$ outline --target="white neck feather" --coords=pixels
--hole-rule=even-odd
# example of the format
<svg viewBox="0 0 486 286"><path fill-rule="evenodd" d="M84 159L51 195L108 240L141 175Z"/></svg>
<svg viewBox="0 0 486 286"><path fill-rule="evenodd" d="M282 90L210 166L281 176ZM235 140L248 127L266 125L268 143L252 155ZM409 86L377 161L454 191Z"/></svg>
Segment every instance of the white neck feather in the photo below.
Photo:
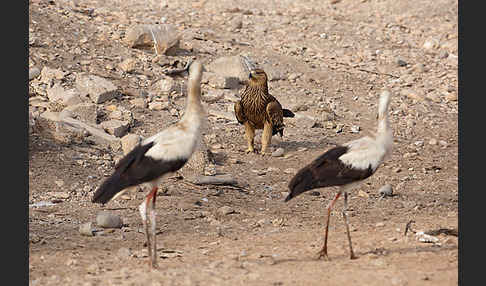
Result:
<svg viewBox="0 0 486 286"><path fill-rule="evenodd" d="M389 91L385 90L380 96L379 103L378 124L376 136L377 143L382 144L387 151L388 154L390 152L392 147L393 141L393 131L390 126L388 119L388 108L390 100L391 95Z"/></svg>

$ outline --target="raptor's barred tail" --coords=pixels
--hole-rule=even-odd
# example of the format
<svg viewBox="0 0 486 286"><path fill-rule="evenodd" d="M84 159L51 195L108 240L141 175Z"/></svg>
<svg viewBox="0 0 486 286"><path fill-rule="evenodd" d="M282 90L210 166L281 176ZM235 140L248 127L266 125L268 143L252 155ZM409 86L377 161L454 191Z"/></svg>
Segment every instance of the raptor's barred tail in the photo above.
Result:
<svg viewBox="0 0 486 286"><path fill-rule="evenodd" d="M283 117L294 117L295 115L291 110L287 109L282 109L283 113Z"/></svg>

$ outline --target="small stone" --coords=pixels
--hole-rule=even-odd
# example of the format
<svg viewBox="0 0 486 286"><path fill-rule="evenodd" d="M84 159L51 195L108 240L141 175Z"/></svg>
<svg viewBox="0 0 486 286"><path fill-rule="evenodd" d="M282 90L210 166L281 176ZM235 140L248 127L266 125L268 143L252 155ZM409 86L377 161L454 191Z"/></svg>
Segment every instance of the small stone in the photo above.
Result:
<svg viewBox="0 0 486 286"><path fill-rule="evenodd" d="M63 79L66 74L66 73L58 69L52 69L47 67L43 67L41 71L40 78L42 83L50 84L54 79L60 80Z"/></svg>
<svg viewBox="0 0 486 286"><path fill-rule="evenodd" d="M448 144L445 140L441 140L438 142L440 146L441 145L444 149L445 148L449 145Z"/></svg>
<svg viewBox="0 0 486 286"><path fill-rule="evenodd" d="M114 98L117 93L117 87L110 81L101 77L93 75L87 74L80 74L76 79L76 87L80 92L82 96L87 94L94 103L99 104Z"/></svg>
<svg viewBox="0 0 486 286"><path fill-rule="evenodd" d="M384 197L388 196L392 196L393 192L392 186L390 184L386 184L380 188L378 192L380 195L380 196Z"/></svg>
<svg viewBox="0 0 486 286"><path fill-rule="evenodd" d="M111 119L103 122L100 124L102 128L110 134L114 135L116 137L121 137L125 135L128 130L129 125L127 121L123 121L115 119Z"/></svg>
<svg viewBox="0 0 486 286"><path fill-rule="evenodd" d="M284 149L280 147L278 148L273 152L272 152L271 156L272 154L272 157L279 157L283 156L284 152Z"/></svg>
<svg viewBox="0 0 486 286"><path fill-rule="evenodd" d="M31 80L39 76L40 74L40 69L36 67L33 67L29 69L29 80Z"/></svg>
<svg viewBox="0 0 486 286"><path fill-rule="evenodd" d="M422 147L424 145L424 141L422 140L417 140L419 141L415 141L414 144L414 145L418 147Z"/></svg>
<svg viewBox="0 0 486 286"><path fill-rule="evenodd" d="M413 100L418 101L424 101L424 100L423 96L422 96L415 91L407 89L405 89L401 91L401 94Z"/></svg>
<svg viewBox="0 0 486 286"><path fill-rule="evenodd" d="M97 225L104 228L120 228L123 226L123 222L121 218L117 215L111 213L107 211L103 211L97 214L96 221Z"/></svg>
<svg viewBox="0 0 486 286"><path fill-rule="evenodd" d="M386 225L382 222L379 222L375 224L375 227L383 227Z"/></svg>
<svg viewBox="0 0 486 286"><path fill-rule="evenodd" d="M429 140L428 144L431 145L437 145L438 142L437 139L436 139L433 138Z"/></svg>
<svg viewBox="0 0 486 286"><path fill-rule="evenodd" d="M88 236L94 236L93 228L92 227L92 223L90 222L86 222L88 223L81 224L79 227L79 231L81 235Z"/></svg>
<svg viewBox="0 0 486 286"><path fill-rule="evenodd" d="M54 198L59 199L68 199L70 196L70 194L66 192L48 192L48 195Z"/></svg>
<svg viewBox="0 0 486 286"><path fill-rule="evenodd" d="M90 124L95 125L97 121L98 113L96 104L91 103L87 102L79 103L74 105L68 106L62 110L64 111L62 112L68 112L70 113L72 118L77 119L83 122Z"/></svg>
<svg viewBox="0 0 486 286"><path fill-rule="evenodd" d="M154 84L154 87L156 91L163 93L169 93L173 91L177 91L179 88L179 86L176 81L172 78L167 76L167 77L164 76Z"/></svg>
<svg viewBox="0 0 486 286"><path fill-rule="evenodd" d="M288 80L293 81L294 81L300 77L302 75L299 73L292 73L288 76Z"/></svg>
<svg viewBox="0 0 486 286"><path fill-rule="evenodd" d="M438 40L434 39L429 39L425 41L423 45L423 48L427 50L437 49L439 47L439 43Z"/></svg>
<svg viewBox="0 0 486 286"><path fill-rule="evenodd" d="M159 111L164 110L168 110L169 106L169 103L167 102L152 102L148 104L148 108L151 110Z"/></svg>
<svg viewBox="0 0 486 286"><path fill-rule="evenodd" d="M131 253L130 249L125 247L120 248L117 252L117 255L122 258L130 257Z"/></svg>
<svg viewBox="0 0 486 286"><path fill-rule="evenodd" d="M62 180L55 180L56 185L59 187L65 186L64 185L64 181Z"/></svg>
<svg viewBox="0 0 486 286"><path fill-rule="evenodd" d="M297 170L293 168L288 168L284 170L284 173L287 174L293 174L297 173Z"/></svg>
<svg viewBox="0 0 486 286"><path fill-rule="evenodd" d="M369 194L368 194L365 192L361 190L359 190L358 195L358 196L366 198L369 198Z"/></svg>
<svg viewBox="0 0 486 286"><path fill-rule="evenodd" d="M319 191L312 191L307 194L310 196L317 196L317 197L321 195Z"/></svg>
<svg viewBox="0 0 486 286"><path fill-rule="evenodd" d="M217 211L218 214L221 215L226 215L230 214L235 213L235 210L232 208L228 206L222 206L224 207L220 207Z"/></svg>
<svg viewBox="0 0 486 286"><path fill-rule="evenodd" d="M360 129L360 127L356 125L352 125L354 126L351 126L351 133L359 133Z"/></svg>
<svg viewBox="0 0 486 286"><path fill-rule="evenodd" d="M217 144L213 144L211 147L211 149L217 150L218 149L223 149L223 145L219 143L215 143Z"/></svg>
<svg viewBox="0 0 486 286"><path fill-rule="evenodd" d="M132 105L140 108L147 108L148 104L146 99L144 98L134 98L136 99L132 99L130 102Z"/></svg>
<svg viewBox="0 0 486 286"><path fill-rule="evenodd" d="M401 67L403 67L407 66L407 62L403 61L405 60L399 59L397 61L397 65Z"/></svg>
<svg viewBox="0 0 486 286"><path fill-rule="evenodd" d="M441 50L438 55L439 60L440 59L444 59L448 58L449 55L447 51L443 50Z"/></svg>
<svg viewBox="0 0 486 286"><path fill-rule="evenodd" d="M428 70L424 64L423 63L419 63L415 65L414 69L418 72L423 73L428 71Z"/></svg>
<svg viewBox="0 0 486 286"><path fill-rule="evenodd" d="M458 98L457 94L451 93L449 93L445 95L445 99L448 101L457 101L458 99Z"/></svg>
<svg viewBox="0 0 486 286"><path fill-rule="evenodd" d="M119 68L123 71L128 73L134 71L136 66L136 60L132 58L127 58L119 64Z"/></svg>

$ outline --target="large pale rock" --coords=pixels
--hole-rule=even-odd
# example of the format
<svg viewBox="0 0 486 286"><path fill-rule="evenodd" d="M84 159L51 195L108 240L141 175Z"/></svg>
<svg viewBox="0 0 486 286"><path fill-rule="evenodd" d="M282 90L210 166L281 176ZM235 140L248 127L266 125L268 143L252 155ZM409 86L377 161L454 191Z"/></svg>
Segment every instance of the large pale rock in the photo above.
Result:
<svg viewBox="0 0 486 286"><path fill-rule="evenodd" d="M97 225L104 228L120 228L123 226L123 222L121 218L117 215L107 211L103 211L97 214L96 221Z"/></svg>
<svg viewBox="0 0 486 286"><path fill-rule="evenodd" d="M84 103L79 103L74 105L68 106L64 108L63 112L70 112L67 114L69 114L74 118L82 121L86 123L94 125L97 123L97 119L98 113L96 104L91 103L87 102L86 103L82 102Z"/></svg>
<svg viewBox="0 0 486 286"><path fill-rule="evenodd" d="M164 76L154 84L152 88L158 93L169 93L176 90L180 89L180 86L173 78Z"/></svg>
<svg viewBox="0 0 486 286"><path fill-rule="evenodd" d="M60 116L59 112L47 111L41 114L35 121L35 129L39 131L43 136L54 139L55 141L68 144L74 142L81 142L85 135L83 129L78 128L74 126L64 124Z"/></svg>
<svg viewBox="0 0 486 286"><path fill-rule="evenodd" d="M243 60L242 56L225 56L216 59L207 65L206 64L206 68L208 72L212 72L224 77L233 77L237 78L241 81L247 80L249 71Z"/></svg>
<svg viewBox="0 0 486 286"><path fill-rule="evenodd" d="M82 96L87 95L93 102L97 104L102 103L115 97L117 92L117 87L110 81L106 79L102 78L98 76L86 74L82 74L77 76L76 83L76 87L80 92Z"/></svg>
<svg viewBox="0 0 486 286"><path fill-rule="evenodd" d="M142 24L131 27L126 34L125 41L131 48L155 48L157 55L174 55L180 41L181 36L175 26L169 24L153 25L145 25Z"/></svg>
<svg viewBox="0 0 486 286"><path fill-rule="evenodd" d="M44 83L49 84L54 80L59 80L63 79L66 74L66 72L61 71L63 70L56 69L52 69L48 67L43 67L40 74L40 82Z"/></svg>

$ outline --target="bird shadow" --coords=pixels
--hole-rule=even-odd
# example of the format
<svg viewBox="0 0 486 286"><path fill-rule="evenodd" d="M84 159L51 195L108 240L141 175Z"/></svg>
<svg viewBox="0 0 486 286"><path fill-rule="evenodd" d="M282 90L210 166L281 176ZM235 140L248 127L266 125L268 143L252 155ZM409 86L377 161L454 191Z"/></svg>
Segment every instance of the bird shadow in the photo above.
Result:
<svg viewBox="0 0 486 286"><path fill-rule="evenodd" d="M328 260L318 259L316 254L312 257L293 258L289 258L273 259L272 265L276 265L281 264L292 262L316 262L320 261L327 262L350 260L357 260L371 254L385 257L389 255L394 253L403 254L409 253L432 252L438 252L452 250L458 247L453 245L449 246L441 246L432 244L432 245L417 247L408 247L388 249L386 248L376 248L372 250L361 252L355 252L356 259L350 259L349 254L344 254L330 257Z"/></svg>
<svg viewBox="0 0 486 286"><path fill-rule="evenodd" d="M327 138L322 138L317 141L309 141L305 140L299 141L292 140L284 141L283 140L273 145L277 148L280 147L286 150L287 151L296 151L300 149L301 148L306 148L309 150L314 150L318 149L323 151L329 147L333 147L339 145L334 141L330 140Z"/></svg>

